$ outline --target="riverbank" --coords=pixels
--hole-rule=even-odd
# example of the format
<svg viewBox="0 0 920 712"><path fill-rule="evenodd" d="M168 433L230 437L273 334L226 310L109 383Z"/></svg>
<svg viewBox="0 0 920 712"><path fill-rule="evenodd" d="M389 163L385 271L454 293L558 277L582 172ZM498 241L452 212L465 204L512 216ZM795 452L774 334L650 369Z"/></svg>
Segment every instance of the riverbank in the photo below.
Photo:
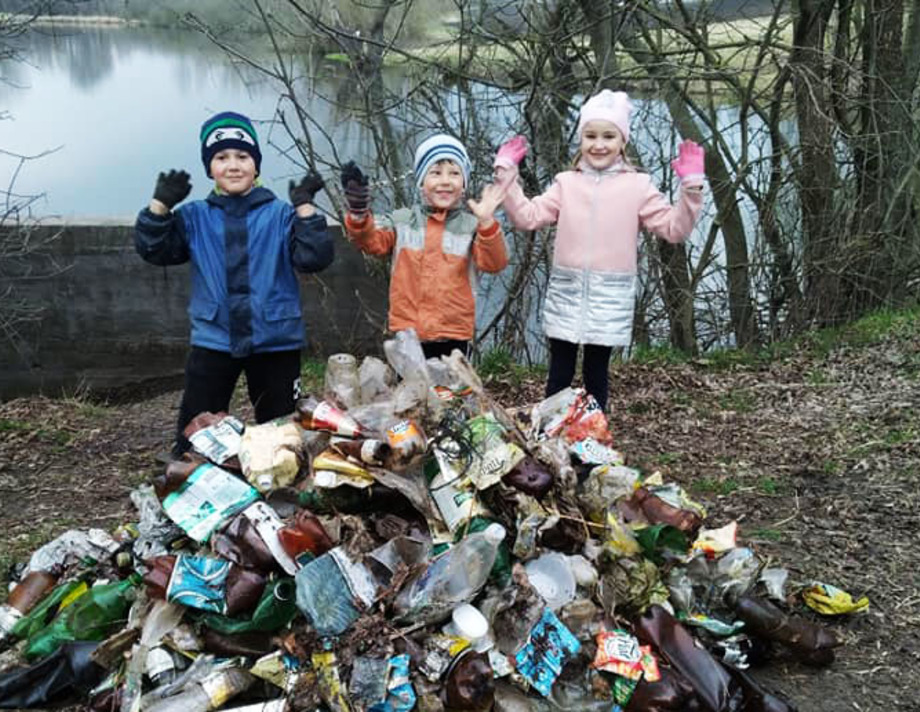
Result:
<svg viewBox="0 0 920 712"><path fill-rule="evenodd" d="M91 27L140 27L146 25L141 21L114 16L94 15L41 15L33 17L25 15L5 14L0 13L0 24L28 24L35 27L64 26Z"/></svg>

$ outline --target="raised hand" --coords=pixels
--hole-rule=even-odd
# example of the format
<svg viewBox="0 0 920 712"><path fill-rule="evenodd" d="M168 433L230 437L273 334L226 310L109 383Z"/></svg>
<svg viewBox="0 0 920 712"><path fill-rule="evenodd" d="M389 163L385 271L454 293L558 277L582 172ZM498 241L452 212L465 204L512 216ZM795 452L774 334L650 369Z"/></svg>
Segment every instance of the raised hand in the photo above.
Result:
<svg viewBox="0 0 920 712"><path fill-rule="evenodd" d="M672 168L683 184L690 180L701 181L705 176L705 153L702 146L688 139L679 144L678 157L671 161Z"/></svg>
<svg viewBox="0 0 920 712"><path fill-rule="evenodd" d="M324 188L324 182L320 175L314 171L310 171L302 178L300 182L295 184L292 179L289 183L289 194L290 200L295 208L301 205L314 203L315 194Z"/></svg>
<svg viewBox="0 0 920 712"><path fill-rule="evenodd" d="M500 206L504 199L507 192L507 185L488 184L484 186L480 199L477 201L471 198L467 202L469 209L478 220L481 225L490 225L494 218L494 212Z"/></svg>
<svg viewBox="0 0 920 712"><path fill-rule="evenodd" d="M153 198L162 203L169 211L177 204L187 197L191 190L190 174L183 170L171 170L167 173L159 173L157 180Z"/></svg>
<svg viewBox="0 0 920 712"><path fill-rule="evenodd" d="M526 138L521 135L517 135L500 146L493 164L496 167L508 168L519 165L528 152L528 148Z"/></svg>
<svg viewBox="0 0 920 712"><path fill-rule="evenodd" d="M342 167L341 176L341 182L349 212L358 217L363 217L368 213L370 201L370 191L368 178L361 170L354 161L350 161Z"/></svg>

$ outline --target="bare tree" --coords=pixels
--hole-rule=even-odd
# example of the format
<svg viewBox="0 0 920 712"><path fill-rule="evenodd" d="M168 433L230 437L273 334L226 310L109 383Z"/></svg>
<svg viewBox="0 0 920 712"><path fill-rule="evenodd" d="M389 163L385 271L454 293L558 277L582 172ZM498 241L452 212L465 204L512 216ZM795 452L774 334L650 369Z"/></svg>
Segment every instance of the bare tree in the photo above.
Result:
<svg viewBox="0 0 920 712"><path fill-rule="evenodd" d="M317 161L334 170L344 157L317 155L312 146L329 131L311 119L305 99L306 78L295 71L297 54L319 46L348 60L348 77L341 95L327 98L369 134L376 158L373 170L380 202L407 202L407 146L432 129L452 131L468 144L479 176L489 176L494 148L512 133L525 133L533 149L521 172L527 194L540 193L570 161L578 103L601 87L622 87L644 99L633 159L668 182L667 163L679 138L691 138L704 145L712 205L706 233L692 244L645 249L647 276L637 312L636 339L660 339L665 331L672 345L691 352L718 344L754 345L794 330L855 317L866 309L915 297L920 286L918 103L920 99L920 12L913 2L906 18L903 0L779 0L760 18L730 16L710 2L660 4L651 0L545 0L541 2L441 0L437 25L449 21L450 36L436 42L418 42L420 20L431 16L433 4L403 0L327 3L316 0L247 0L267 30L276 60L268 65L244 58L276 79L281 90L278 119L291 133L290 152L306 165ZM553 230L515 235L513 267L503 276L480 338L526 359L539 329L535 316L551 259ZM387 64L400 63L400 81L387 82ZM673 127L668 135L651 129L665 123Z"/></svg>

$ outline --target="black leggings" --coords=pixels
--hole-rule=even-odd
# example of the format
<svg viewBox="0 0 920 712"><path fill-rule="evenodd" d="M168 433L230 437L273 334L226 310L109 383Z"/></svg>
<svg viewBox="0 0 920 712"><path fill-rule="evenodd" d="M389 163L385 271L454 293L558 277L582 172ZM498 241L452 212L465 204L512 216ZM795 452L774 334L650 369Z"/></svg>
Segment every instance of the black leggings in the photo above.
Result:
<svg viewBox="0 0 920 712"><path fill-rule="evenodd" d="M585 344L582 374L586 391L596 399L602 410L606 410L609 382L609 363L613 347L590 344ZM550 357L548 378L546 388L547 397L570 386L574 377L579 344L566 341L550 338Z"/></svg>
<svg viewBox="0 0 920 712"><path fill-rule="evenodd" d="M260 353L241 358L234 358L228 353L193 346L187 360L185 372L185 387L178 415L176 441L173 451L176 456L192 447L183 434L184 428L195 416L204 411L227 411L238 379L242 372L246 373L249 398L254 407L256 422L262 423L293 412L295 400L298 394L301 363L299 350Z"/></svg>
<svg viewBox="0 0 920 712"><path fill-rule="evenodd" d="M465 356L469 357L469 342L462 340L443 340L441 341L433 341L421 342L421 346L426 359L431 358L436 358L442 356L449 356L453 349L459 349Z"/></svg>

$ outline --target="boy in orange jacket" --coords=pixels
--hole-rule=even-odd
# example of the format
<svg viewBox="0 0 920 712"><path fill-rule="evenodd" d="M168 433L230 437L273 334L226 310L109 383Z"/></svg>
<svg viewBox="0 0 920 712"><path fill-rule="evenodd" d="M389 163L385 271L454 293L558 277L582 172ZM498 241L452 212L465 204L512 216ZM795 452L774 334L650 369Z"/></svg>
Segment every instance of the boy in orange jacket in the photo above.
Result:
<svg viewBox="0 0 920 712"><path fill-rule="evenodd" d="M394 332L414 327L427 358L447 355L456 347L466 354L475 330L475 297L479 272L498 273L508 265L508 259L503 234L493 215L505 192L494 184L486 186L479 201L468 199L465 210L462 201L469 180L471 165L464 144L450 136L441 133L424 141L415 152L414 171L422 202L378 217L369 210L370 196L367 177L352 161L345 165L341 176L348 209L345 220L346 234L364 253L382 256L393 254L390 281L388 327Z"/></svg>

